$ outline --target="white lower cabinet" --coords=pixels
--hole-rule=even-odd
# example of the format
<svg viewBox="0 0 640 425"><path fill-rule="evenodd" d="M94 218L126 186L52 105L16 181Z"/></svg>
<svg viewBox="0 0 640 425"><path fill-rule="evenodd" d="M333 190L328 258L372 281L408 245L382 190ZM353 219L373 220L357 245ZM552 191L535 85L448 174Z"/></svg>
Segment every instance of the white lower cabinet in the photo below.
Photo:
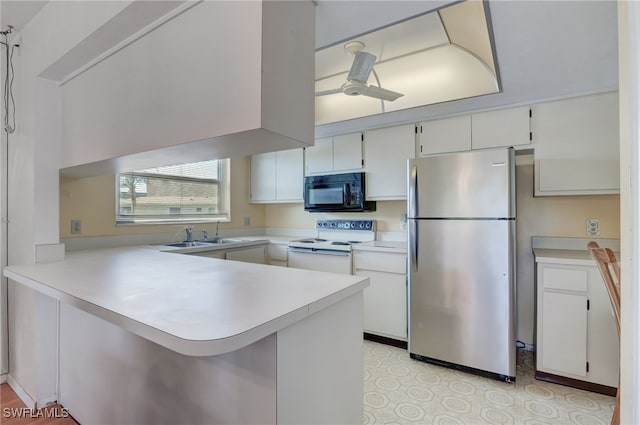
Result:
<svg viewBox="0 0 640 425"><path fill-rule="evenodd" d="M609 298L600 273L596 267L567 264L537 262L536 270L537 284L537 335L536 378L558 382L557 377L563 377L573 379L563 383L584 388L592 388L579 384L575 380L611 387L618 386L619 348L617 332Z"/></svg>
<svg viewBox="0 0 640 425"><path fill-rule="evenodd" d="M404 341L407 341L407 303L406 254L356 250L353 257L354 265L354 275L370 277L370 286L365 289L363 294L364 300L364 332Z"/></svg>
<svg viewBox="0 0 640 425"><path fill-rule="evenodd" d="M188 255L192 255L204 257L230 260L262 264L266 264L267 256L267 245L262 244L248 247L233 248L227 249L218 249L207 251L203 251L191 253Z"/></svg>
<svg viewBox="0 0 640 425"><path fill-rule="evenodd" d="M210 251L199 252L188 254L191 255L212 258L221 259L225 259L225 254L226 254L225 250L214 250Z"/></svg>
<svg viewBox="0 0 640 425"><path fill-rule="evenodd" d="M225 259L229 260L247 262L251 263L266 264L266 245L259 245L246 248L241 248L229 250L226 252Z"/></svg>
<svg viewBox="0 0 640 425"><path fill-rule="evenodd" d="M284 243L272 243L274 242L268 244L268 264L277 266L286 267L288 266L288 244Z"/></svg>

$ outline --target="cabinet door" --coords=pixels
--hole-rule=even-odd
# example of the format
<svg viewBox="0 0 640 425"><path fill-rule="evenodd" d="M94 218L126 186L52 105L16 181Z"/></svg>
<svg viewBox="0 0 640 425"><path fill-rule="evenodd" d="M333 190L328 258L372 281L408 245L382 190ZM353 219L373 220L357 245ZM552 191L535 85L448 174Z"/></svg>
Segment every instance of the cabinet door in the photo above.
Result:
<svg viewBox="0 0 640 425"><path fill-rule="evenodd" d="M276 200L280 201L301 202L303 198L303 149L292 149L294 150L279 151L275 153L276 157Z"/></svg>
<svg viewBox="0 0 640 425"><path fill-rule="evenodd" d="M363 150L366 175L366 199L371 200L389 200L406 199L407 189L407 160L415 157L415 125L406 125L379 129L365 132Z"/></svg>
<svg viewBox="0 0 640 425"><path fill-rule="evenodd" d="M222 250L213 250L211 251L207 251L188 254L191 255L204 257L221 259L225 259L226 253L226 251Z"/></svg>
<svg viewBox="0 0 640 425"><path fill-rule="evenodd" d="M240 261L245 262L262 264L266 264L266 248L264 245L249 248L227 251L226 256L226 260Z"/></svg>
<svg viewBox="0 0 640 425"><path fill-rule="evenodd" d="M366 332L402 340L407 340L407 308L406 285L406 275L365 270L356 270L355 275L370 277L370 286L363 291L364 307L364 328Z"/></svg>
<svg viewBox="0 0 640 425"><path fill-rule="evenodd" d="M337 172L354 170L358 170L362 169L362 133L361 132L342 135L333 137L333 171Z"/></svg>
<svg viewBox="0 0 640 425"><path fill-rule="evenodd" d="M568 374L578 378L587 376L586 368L587 354L587 296L578 294L569 294L547 291L543 291L542 317L538 319L542 327L542 350L537 353L541 358L541 368L546 371L560 375Z"/></svg>
<svg viewBox="0 0 640 425"><path fill-rule="evenodd" d="M305 170L305 175L314 174L321 174L333 171L333 138L315 139L315 146L304 148Z"/></svg>
<svg viewBox="0 0 640 425"><path fill-rule="evenodd" d="M419 123L419 148L421 156L431 154L471 150L471 115L428 121Z"/></svg>
<svg viewBox="0 0 640 425"><path fill-rule="evenodd" d="M535 178L535 195L570 195L613 194L619 192L619 129L618 98L617 93L605 93L533 105L531 123L535 148L534 154Z"/></svg>
<svg viewBox="0 0 640 425"><path fill-rule="evenodd" d="M273 151L268 153L258 154L251 156L251 168L250 187L251 191L250 198L251 202L259 202L272 201L276 199L276 157Z"/></svg>
<svg viewBox="0 0 640 425"><path fill-rule="evenodd" d="M530 143L530 111L528 106L472 114L472 149L478 149L498 147L505 147L521 145L525 145Z"/></svg>

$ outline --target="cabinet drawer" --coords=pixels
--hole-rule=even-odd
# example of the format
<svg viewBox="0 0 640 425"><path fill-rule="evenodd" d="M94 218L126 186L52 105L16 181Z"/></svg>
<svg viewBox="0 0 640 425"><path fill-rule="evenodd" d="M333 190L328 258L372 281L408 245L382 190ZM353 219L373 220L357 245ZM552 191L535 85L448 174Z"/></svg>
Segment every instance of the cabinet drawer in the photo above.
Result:
<svg viewBox="0 0 640 425"><path fill-rule="evenodd" d="M386 253L369 251L354 251L354 270L369 270L403 274L406 274L406 268L407 258L405 254Z"/></svg>
<svg viewBox="0 0 640 425"><path fill-rule="evenodd" d="M268 248L269 258L271 260L287 261L288 257L287 256L288 249L287 245L277 244L269 244Z"/></svg>
<svg viewBox="0 0 640 425"><path fill-rule="evenodd" d="M553 289L570 291L583 292L587 292L588 275L587 270L554 268L545 268L543 270L543 281L544 289Z"/></svg>
<svg viewBox="0 0 640 425"><path fill-rule="evenodd" d="M205 257L221 259L225 259L226 250L212 250L212 251L208 251L193 253L189 255L191 255Z"/></svg>

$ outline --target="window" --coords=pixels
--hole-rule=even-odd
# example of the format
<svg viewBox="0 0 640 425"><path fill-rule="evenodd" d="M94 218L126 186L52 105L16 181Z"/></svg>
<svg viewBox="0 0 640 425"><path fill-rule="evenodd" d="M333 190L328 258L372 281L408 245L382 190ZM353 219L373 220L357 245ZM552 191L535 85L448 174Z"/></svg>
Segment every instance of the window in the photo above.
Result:
<svg viewBox="0 0 640 425"><path fill-rule="evenodd" d="M229 159L224 159L146 169L117 175L116 224L187 222L228 221L230 217L229 204Z"/></svg>

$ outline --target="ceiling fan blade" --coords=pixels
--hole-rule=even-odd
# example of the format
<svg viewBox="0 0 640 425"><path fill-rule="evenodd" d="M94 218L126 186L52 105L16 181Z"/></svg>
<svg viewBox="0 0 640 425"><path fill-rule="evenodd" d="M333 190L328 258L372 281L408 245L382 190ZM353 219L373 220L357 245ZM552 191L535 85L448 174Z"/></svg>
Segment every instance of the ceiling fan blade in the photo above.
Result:
<svg viewBox="0 0 640 425"><path fill-rule="evenodd" d="M351 68L347 77L347 81L355 81L366 84L368 80L376 60L376 56L372 54L363 51L359 51L355 53L354 60L352 64Z"/></svg>
<svg viewBox="0 0 640 425"><path fill-rule="evenodd" d="M325 90L323 91L315 92L315 96L321 96L339 93L342 93L342 89L341 88L337 88L335 89Z"/></svg>
<svg viewBox="0 0 640 425"><path fill-rule="evenodd" d="M380 99L388 101L394 101L400 97L405 96L401 93L400 93L375 86L369 85L371 86L367 86L365 91L360 94L366 96Z"/></svg>

